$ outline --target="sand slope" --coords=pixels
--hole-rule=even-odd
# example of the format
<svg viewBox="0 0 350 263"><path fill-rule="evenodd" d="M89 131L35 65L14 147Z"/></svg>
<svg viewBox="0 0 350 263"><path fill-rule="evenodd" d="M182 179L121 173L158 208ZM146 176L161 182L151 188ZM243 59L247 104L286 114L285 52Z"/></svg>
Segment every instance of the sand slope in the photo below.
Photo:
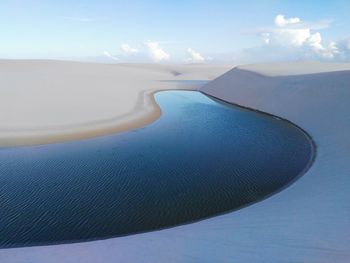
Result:
<svg viewBox="0 0 350 263"><path fill-rule="evenodd" d="M350 190L350 71L337 72L332 65L320 66L323 71L335 71L317 74L312 70L300 72L305 75L295 75L296 64L283 64L283 70L277 74L273 65L264 65L258 73L246 67L234 69L203 87L202 91L225 100L268 112L289 119L302 127L312 135L317 145L317 155L314 164L308 172L293 185L268 199L238 211L192 224L138 235L92 242L53 246L0 250L0 262L108 262L112 259L116 262L253 262L279 263L304 262L312 263L349 262L350 254ZM288 69L293 76L288 76Z"/></svg>
<svg viewBox="0 0 350 263"><path fill-rule="evenodd" d="M0 146L5 146L42 143L82 138L115 132L145 125L158 117L160 112L153 99L152 93L157 90L168 89L187 88L192 89L192 85L179 84L173 80L210 80L228 70L231 66L219 65L161 65L139 64L103 64L68 62L62 61L0 60Z"/></svg>

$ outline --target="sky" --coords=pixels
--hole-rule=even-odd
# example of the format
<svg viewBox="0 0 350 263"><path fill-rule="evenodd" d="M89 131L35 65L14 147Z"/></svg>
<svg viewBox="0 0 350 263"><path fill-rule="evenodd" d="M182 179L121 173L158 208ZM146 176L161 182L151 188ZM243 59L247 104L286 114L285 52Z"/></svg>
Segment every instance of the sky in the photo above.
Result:
<svg viewBox="0 0 350 263"><path fill-rule="evenodd" d="M48 0L0 0L0 58L13 59L60 59L114 63L131 62L176 63L248 63L287 60L318 60L350 62L350 0L316 1L275 1L271 0L243 1L220 0L216 1L179 0L175 1L135 0L122 1L114 0L62 0L58 1Z"/></svg>

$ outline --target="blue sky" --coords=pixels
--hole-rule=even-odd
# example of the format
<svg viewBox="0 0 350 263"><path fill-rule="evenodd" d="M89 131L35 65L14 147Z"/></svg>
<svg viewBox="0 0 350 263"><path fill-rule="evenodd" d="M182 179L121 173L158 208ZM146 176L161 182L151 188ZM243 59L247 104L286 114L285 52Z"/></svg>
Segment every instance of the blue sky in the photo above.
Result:
<svg viewBox="0 0 350 263"><path fill-rule="evenodd" d="M103 0L87 1L77 0L73 1L27 0L0 0L0 58L24 58L85 60L109 62L251 62L273 60L308 59L343 61L349 61L350 57L350 1L192 1L141 1L107 1Z"/></svg>

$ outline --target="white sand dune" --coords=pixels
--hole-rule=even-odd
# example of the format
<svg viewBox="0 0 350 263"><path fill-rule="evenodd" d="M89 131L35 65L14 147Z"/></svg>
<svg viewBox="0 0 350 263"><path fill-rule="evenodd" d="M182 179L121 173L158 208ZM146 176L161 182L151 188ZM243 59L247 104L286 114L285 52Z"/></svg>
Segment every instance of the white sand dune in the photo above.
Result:
<svg viewBox="0 0 350 263"><path fill-rule="evenodd" d="M224 100L267 112L283 117L297 124L310 133L317 145L317 154L314 164L308 172L290 187L263 201L237 211L195 223L164 230L124 237L91 242L51 246L19 248L0 250L0 262L12 263L17 262L85 262L230 262L258 262L275 263L305 262L312 263L349 262L350 256L350 135L350 65L301 63L295 64L286 63L280 64L238 67L202 87L201 91Z"/></svg>
<svg viewBox="0 0 350 263"><path fill-rule="evenodd" d="M183 65L118 64L117 65L56 61L0 60L0 146L6 146L43 143L82 138L111 133L141 126L157 118L161 112L154 102L152 93L158 90L183 88L192 89L194 85L186 85L166 80L210 80L220 75L232 67L228 65L207 65L203 64Z"/></svg>

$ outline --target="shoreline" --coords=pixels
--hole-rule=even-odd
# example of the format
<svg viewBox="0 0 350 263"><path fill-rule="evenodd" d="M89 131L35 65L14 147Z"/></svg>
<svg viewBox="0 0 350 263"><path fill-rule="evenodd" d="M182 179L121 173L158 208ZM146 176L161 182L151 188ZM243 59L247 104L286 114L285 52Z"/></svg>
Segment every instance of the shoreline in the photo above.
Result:
<svg viewBox="0 0 350 263"><path fill-rule="evenodd" d="M13 135L9 138L3 137L0 140L0 148L32 146L38 145L49 144L79 140L83 140L96 137L108 135L142 127L156 121L161 115L161 110L155 101L154 94L163 90L146 91L139 94L139 99L142 103L137 102L133 110L128 113L109 120L103 120L95 122L76 125L72 127L67 127L53 128L52 126L50 131L36 130L22 130L17 133L24 135L15 135L12 130Z"/></svg>
<svg viewBox="0 0 350 263"><path fill-rule="evenodd" d="M199 88L187 88L183 87L179 88L159 89L151 91L145 91L140 94L139 95L141 103L136 104L134 110L124 115L108 120L103 120L94 122L68 126L66 127L51 127L50 131L31 129L33 130L21 130L17 133L24 133L24 135L17 136L12 134L10 138L2 137L0 140L0 148L10 148L42 145L84 140L129 131L135 129L141 128L150 124L157 120L161 115L162 110L156 102L155 98L155 94L159 92L174 90L175 91L193 91L200 92ZM15 134L17 132L10 131ZM240 105L235 105L240 107Z"/></svg>
<svg viewBox="0 0 350 263"><path fill-rule="evenodd" d="M76 125L72 125L72 127L67 127L53 128L52 126L50 131L36 130L22 130L17 133L25 133L17 137L13 134L10 138L2 137L0 140L0 148L10 148L42 145L60 143L64 142L84 140L129 131L135 129L141 128L154 122L161 116L161 109L157 103L156 103L154 95L159 92L170 90L195 91L199 92L199 89L185 88L174 89L161 89L143 92L139 95L141 103L136 104L134 110L124 115L108 120L104 120L88 123Z"/></svg>
<svg viewBox="0 0 350 263"><path fill-rule="evenodd" d="M57 143L66 141L81 140L125 131L141 127L153 122L160 116L161 112L153 96L158 91L173 89L178 90L186 89L191 90L197 89L204 83L230 69L229 65L162 65L140 64L104 64L63 61L21 60L0 60L0 93L9 94L8 99L4 96L0 98L0 149L6 147L15 147Z"/></svg>

